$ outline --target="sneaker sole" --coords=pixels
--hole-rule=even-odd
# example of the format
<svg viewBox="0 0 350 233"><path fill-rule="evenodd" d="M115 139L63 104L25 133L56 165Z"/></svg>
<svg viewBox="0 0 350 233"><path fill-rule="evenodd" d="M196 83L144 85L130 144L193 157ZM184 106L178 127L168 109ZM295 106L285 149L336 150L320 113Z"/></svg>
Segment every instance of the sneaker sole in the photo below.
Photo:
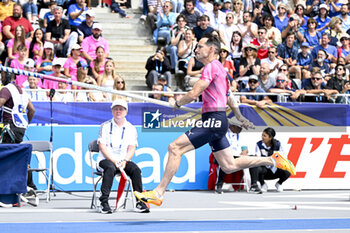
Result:
<svg viewBox="0 0 350 233"><path fill-rule="evenodd" d="M112 214L112 210L107 211L103 211L101 207L99 210L99 212L102 214Z"/></svg>
<svg viewBox="0 0 350 233"><path fill-rule="evenodd" d="M291 175L295 176L296 174L296 172L294 164L289 160L288 160L282 155L278 153L278 159L282 160L284 162L278 163L277 163L276 159L276 155L274 155L274 158L276 162L276 167L287 171L291 173Z"/></svg>
<svg viewBox="0 0 350 233"><path fill-rule="evenodd" d="M152 205L160 206L162 203L162 201L153 199L147 198L141 196L139 196L143 194L135 191L134 194L136 197L136 198L145 203L154 204Z"/></svg>

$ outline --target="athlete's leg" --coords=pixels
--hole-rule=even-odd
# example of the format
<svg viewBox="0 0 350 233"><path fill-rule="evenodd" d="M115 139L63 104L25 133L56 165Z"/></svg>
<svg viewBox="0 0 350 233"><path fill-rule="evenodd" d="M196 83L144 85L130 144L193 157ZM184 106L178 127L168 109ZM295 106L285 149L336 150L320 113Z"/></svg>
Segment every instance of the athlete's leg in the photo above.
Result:
<svg viewBox="0 0 350 233"><path fill-rule="evenodd" d="M159 206L163 203L163 196L166 190L166 189L174 175L177 171L179 167L181 160L181 156L185 153L191 150L195 149L195 148L190 141L186 134L183 134L168 146L168 160L166 166L165 171L160 183L154 190L146 192L141 193L136 191L134 193L139 200Z"/></svg>
<svg viewBox="0 0 350 233"><path fill-rule="evenodd" d="M213 153L221 168L225 173L229 174L233 172L241 170L245 168L247 168L259 166L274 166L274 164L271 158L269 157L262 157L246 156L242 156L238 158L234 159L233 157L233 153L231 147L227 147L227 148L214 152Z"/></svg>
<svg viewBox="0 0 350 233"><path fill-rule="evenodd" d="M166 166L165 171L160 183L156 188L155 190L159 195L163 196L171 180L177 171L179 167L181 160L181 156L185 153L191 150L195 149L188 138L185 134L183 134L168 146L168 160Z"/></svg>

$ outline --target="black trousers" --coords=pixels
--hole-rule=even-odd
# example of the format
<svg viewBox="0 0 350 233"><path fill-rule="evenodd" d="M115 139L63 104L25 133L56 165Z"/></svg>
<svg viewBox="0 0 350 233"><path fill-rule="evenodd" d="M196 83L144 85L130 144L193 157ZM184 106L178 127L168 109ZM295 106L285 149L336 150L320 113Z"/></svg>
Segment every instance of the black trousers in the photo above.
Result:
<svg viewBox="0 0 350 233"><path fill-rule="evenodd" d="M108 200L112 186L115 175L119 173L120 172L118 168L109 160L105 159L101 161L100 160L99 166L104 169L103 174L103 178L101 188L101 194L100 201L103 202L108 202ZM134 162L130 161L126 164L124 171L129 176L132 181L132 183L134 191L142 192L142 183L141 170Z"/></svg>
<svg viewBox="0 0 350 233"><path fill-rule="evenodd" d="M250 174L251 178L251 186L257 185L257 181L259 181L262 186L265 182L264 180L268 180L279 179L277 183L281 184L287 180L290 176L291 174L287 171L277 168L277 171L274 173L269 169L265 166L261 166L259 167L254 167L249 169Z"/></svg>

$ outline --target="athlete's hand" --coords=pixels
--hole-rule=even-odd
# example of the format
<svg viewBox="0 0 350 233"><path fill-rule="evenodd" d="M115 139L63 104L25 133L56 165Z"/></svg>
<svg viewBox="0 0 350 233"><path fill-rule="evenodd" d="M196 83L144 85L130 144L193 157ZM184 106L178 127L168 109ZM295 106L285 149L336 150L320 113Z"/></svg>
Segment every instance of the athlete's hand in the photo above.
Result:
<svg viewBox="0 0 350 233"><path fill-rule="evenodd" d="M181 106L176 102L178 101L175 101L173 105L173 107L174 111L178 109L180 109ZM171 102L170 104L172 105Z"/></svg>

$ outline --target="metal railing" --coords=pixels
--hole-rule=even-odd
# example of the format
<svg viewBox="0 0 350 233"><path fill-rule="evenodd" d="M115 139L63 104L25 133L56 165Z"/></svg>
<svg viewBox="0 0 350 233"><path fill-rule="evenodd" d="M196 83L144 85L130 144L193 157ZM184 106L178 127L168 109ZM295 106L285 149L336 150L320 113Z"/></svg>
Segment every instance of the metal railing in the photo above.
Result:
<svg viewBox="0 0 350 233"><path fill-rule="evenodd" d="M288 101L289 93L256 93L238 92L234 92L236 93L232 93L236 96L276 96L277 100L277 102L290 102L292 101ZM174 96L179 95L183 95L187 93L188 92L174 92L154 91L126 91L126 92L139 95L143 97L149 97L150 95L157 94L173 94ZM56 92L65 93L63 92L71 93L73 94L74 100L73 102L92 102L90 101L76 101L76 96L77 98L78 93L98 93L102 91L94 90L64 90L56 89ZM334 101L331 101L331 103L349 104L350 102L350 94L337 94L335 95L331 95L331 96ZM42 92L49 93L50 89L23 89L27 92ZM322 94L304 94L304 96L325 96ZM136 99L129 98L130 103L131 102L145 102L147 101L134 100ZM48 96L47 101L49 101L49 97ZM337 98L338 100L339 101L335 101ZM111 102L109 101L104 101L107 102ZM299 102L303 102L301 101L296 101ZM338 99L338 97L342 97L340 98Z"/></svg>

